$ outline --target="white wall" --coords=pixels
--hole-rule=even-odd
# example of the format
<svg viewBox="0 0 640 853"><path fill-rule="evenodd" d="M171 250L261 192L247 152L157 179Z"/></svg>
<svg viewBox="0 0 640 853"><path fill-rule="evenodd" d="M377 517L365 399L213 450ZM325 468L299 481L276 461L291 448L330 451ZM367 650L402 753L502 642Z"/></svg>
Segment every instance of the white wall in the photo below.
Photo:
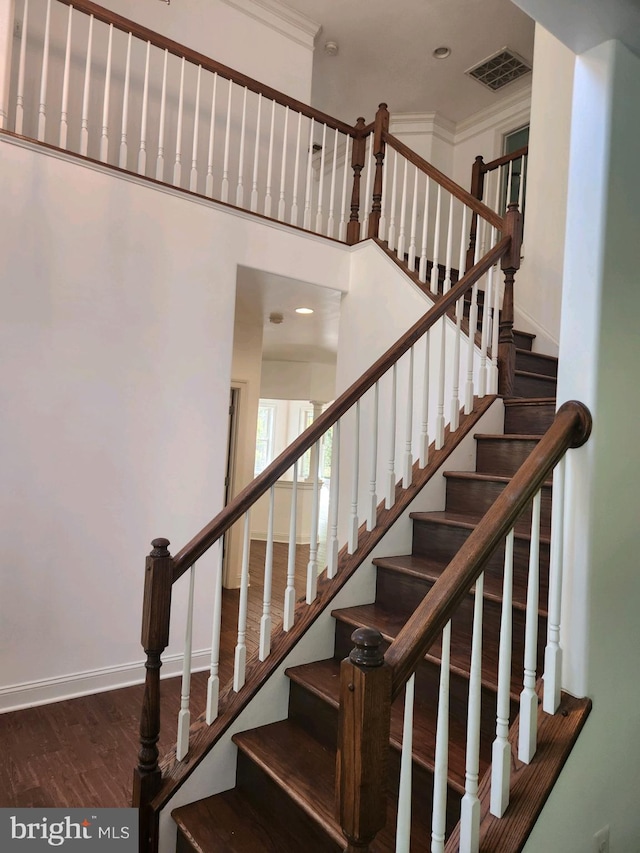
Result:
<svg viewBox="0 0 640 853"><path fill-rule="evenodd" d="M634 106L640 97L640 59L618 42L607 42L576 58L560 349L559 402L573 397L584 401L592 411L594 421L592 439L574 454L570 479L574 504L565 555L566 591L563 615L565 654L564 682L573 693L592 697L593 711L528 843L525 851L555 850L578 853L593 849L593 833L609 824L611 853L637 853L640 825L637 803L640 763L637 662L640 645L640 595L638 501L640 457L637 451L637 427L640 416L637 366L640 361L638 262L640 175L636 166L640 116Z"/></svg>
<svg viewBox="0 0 640 853"><path fill-rule="evenodd" d="M335 398L335 379L336 369L335 364L326 364L314 362L287 362L272 360L266 360L262 363L261 386L261 397L266 398L286 400L316 400L322 402L329 402Z"/></svg>
<svg viewBox="0 0 640 853"><path fill-rule="evenodd" d="M168 536L174 554L222 507L236 273L238 263L293 278L304 268L311 283L347 287L350 249L332 241L290 233L283 227L218 210L214 203L188 201L172 190L162 190L91 167L5 139L0 160L0 197L4 210L0 245L3 285L1 384L4 398L2 539L5 570L2 574L0 636L0 705L4 708L122 684L141 677L139 637L144 557L154 536ZM210 643L208 619L199 615L193 649L203 649ZM181 641L178 614L169 655L179 652ZM197 594L203 606L212 583L208 576ZM177 613L185 590L175 590Z"/></svg>

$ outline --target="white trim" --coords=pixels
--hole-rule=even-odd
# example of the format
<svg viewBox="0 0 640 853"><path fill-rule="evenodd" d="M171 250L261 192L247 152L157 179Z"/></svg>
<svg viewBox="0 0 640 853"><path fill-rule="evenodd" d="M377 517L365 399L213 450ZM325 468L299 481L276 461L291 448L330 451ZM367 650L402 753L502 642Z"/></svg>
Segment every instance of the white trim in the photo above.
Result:
<svg viewBox="0 0 640 853"><path fill-rule="evenodd" d="M456 125L455 136L455 144L462 142L482 132L495 128L501 133L517 127L519 121L521 126L528 122L531 109L531 85L524 89L504 97L491 106L479 111Z"/></svg>
<svg viewBox="0 0 640 853"><path fill-rule="evenodd" d="M276 0L221 0L226 4L238 10L305 47L313 51L315 39L322 26L307 16Z"/></svg>
<svg viewBox="0 0 640 853"><path fill-rule="evenodd" d="M435 112L415 113L394 113L390 119L390 132L395 135L419 135L430 134L452 145L456 131L456 124Z"/></svg>
<svg viewBox="0 0 640 853"><path fill-rule="evenodd" d="M127 687L143 683L145 678L144 661L140 660L131 663L107 667L6 686L0 689L0 713L19 710ZM182 671L183 654L172 654L162 659L161 679L180 675ZM208 670L210 663L210 649L195 651L192 656L192 672Z"/></svg>

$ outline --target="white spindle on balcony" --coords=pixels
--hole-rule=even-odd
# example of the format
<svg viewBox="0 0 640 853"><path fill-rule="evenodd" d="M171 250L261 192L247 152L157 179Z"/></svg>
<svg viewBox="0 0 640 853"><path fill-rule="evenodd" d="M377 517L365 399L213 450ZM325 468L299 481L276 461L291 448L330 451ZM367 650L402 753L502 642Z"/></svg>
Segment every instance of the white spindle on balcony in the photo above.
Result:
<svg viewBox="0 0 640 853"><path fill-rule="evenodd" d="M415 693L415 673L407 681L405 688L402 745L396 832L396 842L395 853L409 853L411 842L411 811L412 789L412 776L413 764L412 760L413 744L413 724Z"/></svg>
<svg viewBox="0 0 640 853"><path fill-rule="evenodd" d="M392 178L391 197L389 218L388 245L389 249L393 251L396 246L396 206L397 184L398 153L394 150Z"/></svg>
<svg viewBox="0 0 640 853"><path fill-rule="evenodd" d="M524 663L524 675L523 688L520 698L519 735L518 758L525 763L530 763L536 751L537 733L538 702L535 688L536 684L539 591L539 554L541 493L539 490L533 499L532 510L531 535L527 594Z"/></svg>
<svg viewBox="0 0 640 853"><path fill-rule="evenodd" d="M475 334L477 326L478 302L478 282L473 285L471 292L467 346L467 365L465 391L465 403L464 410L465 414L469 414L473 409L474 385L473 375L475 347Z"/></svg>
<svg viewBox="0 0 640 853"><path fill-rule="evenodd" d="M283 140L283 146L281 162L280 189L278 208L278 221L285 221L286 202L285 197L286 171L288 139L289 106L285 106L285 110Z"/></svg>
<svg viewBox="0 0 640 853"><path fill-rule="evenodd" d="M336 576L337 571L339 547L338 534L340 453L340 419L333 426L332 445L332 453L330 487L329 514L329 523L327 527L327 577L330 579Z"/></svg>
<svg viewBox="0 0 640 853"><path fill-rule="evenodd" d="M238 173L238 179L236 191L236 205L242 208L244 201L244 170L245 148L246 122L248 89L245 85L243 93L242 111L239 150Z"/></svg>
<svg viewBox="0 0 640 853"><path fill-rule="evenodd" d="M329 208L327 224L327 236L334 237L334 229L335 217L334 213L337 165L338 144L339 140L338 129L336 128L334 132L333 151L330 188Z"/></svg>
<svg viewBox="0 0 640 853"><path fill-rule="evenodd" d="M564 527L565 479L565 458L563 458L554 470L551 537L547 642L545 651L543 709L547 714L554 714L560 705L561 695L562 661L562 649L560 645L561 599L563 568Z"/></svg>
<svg viewBox="0 0 640 853"><path fill-rule="evenodd" d="M184 95L185 60L182 56L180 77L178 107L178 112L176 134L176 143L175 148L176 152L176 156L173 173L173 182L174 186L180 186L182 173L182 147L183 125Z"/></svg>
<svg viewBox="0 0 640 853"><path fill-rule="evenodd" d="M252 188L250 202L250 210L257 213L258 207L258 186L259 164L260 146L261 138L260 134L261 126L262 93L258 94L254 151L252 182Z"/></svg>
<svg viewBox="0 0 640 853"><path fill-rule="evenodd" d="M453 247L453 230L454 198L449 195L449 211L447 229L447 237L445 259L445 275L443 283L443 294L447 293L451 288L451 274Z"/></svg>
<svg viewBox="0 0 640 853"><path fill-rule="evenodd" d="M436 449L441 449L444 443L445 423L444 409L445 405L445 388L446 366L446 315L439 321L440 331L440 353L438 375L438 390L437 407L435 429L435 445Z"/></svg>
<svg viewBox="0 0 640 853"><path fill-rule="evenodd" d="M407 266L412 272L415 270L416 248L417 211L418 195L418 179L419 173L418 169L414 166L414 179L412 199L411 221L410 228L410 237Z"/></svg>
<svg viewBox="0 0 640 853"><path fill-rule="evenodd" d="M207 174L205 184L205 194L210 197L213 197L214 187L213 164L215 137L216 106L217 86L218 76L216 71L213 76L213 82L209 133L207 163Z"/></svg>
<svg viewBox="0 0 640 853"><path fill-rule="evenodd" d="M311 531L310 535L309 556L307 571L306 601L309 605L315 600L317 593L318 563L318 546L319 506L319 490L320 480L319 475L320 455L320 441L317 441L311 451L312 475L313 479L312 502Z"/></svg>
<svg viewBox="0 0 640 853"><path fill-rule="evenodd" d="M512 646L512 604L514 533L513 528L506 537L505 550L502 607L500 629L496 723L496 736L492 749L490 813L497 817L502 817L509 803L511 750L508 740L509 728Z"/></svg>
<svg viewBox="0 0 640 853"><path fill-rule="evenodd" d="M210 672L207 684L206 722L209 726L218 717L219 703L219 671L221 630L223 557L224 551L224 537L220 537L217 544L217 563L215 577L212 625L212 635L210 665Z"/></svg>
<svg viewBox="0 0 640 853"><path fill-rule="evenodd" d="M168 69L168 50L164 50L164 56L160 108L158 138L158 148L156 162L156 180L162 181L164 178L164 140L165 132L166 110L167 81Z"/></svg>
<svg viewBox="0 0 640 853"><path fill-rule="evenodd" d="M431 272L430 287L432 293L438 293L439 263L440 224L442 199L442 189L439 183L437 187L435 223L434 232L433 263Z"/></svg>
<svg viewBox="0 0 640 853"><path fill-rule="evenodd" d="M80 154L86 156L88 152L88 143L89 129L88 131L91 77L92 51L94 16L90 15L89 24L84 80L80 138Z"/></svg>
<svg viewBox="0 0 640 853"><path fill-rule="evenodd" d="M367 167L365 191L363 205L363 211L360 234L362 240L368 236L368 223L371 205L371 193L373 166L374 161L373 154L373 137L370 135L365 141L365 162Z"/></svg>
<svg viewBox="0 0 640 853"><path fill-rule="evenodd" d="M109 131L109 117L110 95L113 39L113 24L109 24L109 30L104 88L103 101L103 108L101 134L100 145L100 160L107 163L108 157Z"/></svg>
<svg viewBox="0 0 640 853"><path fill-rule="evenodd" d="M348 165L350 161L351 149L351 137L347 136L345 144L345 157L343 173L342 198L340 224L339 228L338 239L345 240L346 236L347 223L349 208L349 202L347 186L347 181L349 170Z"/></svg>
<svg viewBox="0 0 640 853"><path fill-rule="evenodd" d="M351 508L349 520L349 526L347 552L352 555L356 550L358 546L358 529L359 525L358 512L359 461L360 437L360 399L355 403L354 412L354 446L352 460Z"/></svg>
<svg viewBox="0 0 640 853"><path fill-rule="evenodd" d="M314 141L313 143L314 125L314 119L310 118L306 173L304 210L303 219L303 227L310 230L311 224L312 187L312 173L313 153Z"/></svg>
<svg viewBox="0 0 640 853"><path fill-rule="evenodd" d="M72 28L73 6L68 6L67 30L63 76L60 125L59 144L60 148L66 148L67 144L68 130L68 114L69 84L72 41Z"/></svg>
<svg viewBox="0 0 640 853"><path fill-rule="evenodd" d="M293 179L293 189L292 202L290 214L290 224L298 226L299 209L298 204L299 178L301 143L302 123L303 114L299 112L298 119L296 137L295 160Z"/></svg>
<svg viewBox="0 0 640 853"><path fill-rule="evenodd" d="M132 33L128 32L123 94L123 100L121 130L121 137L119 153L119 168L126 169L128 165L128 120L131 66L131 57Z"/></svg>
<svg viewBox="0 0 640 853"><path fill-rule="evenodd" d="M430 334L428 330L425 335L425 351L423 371L422 406L419 457L419 464L422 469L427 465L429 454L429 394L430 342Z"/></svg>
<svg viewBox="0 0 640 853"><path fill-rule="evenodd" d="M138 173L142 175L146 175L147 147L147 131L148 109L149 81L150 51L151 44L148 40L146 47L145 69L144 76L141 121L140 146L138 156Z"/></svg>
<svg viewBox="0 0 640 853"><path fill-rule="evenodd" d="M228 202L229 190L229 167L230 145L230 135L232 120L232 110L233 82L228 79L228 88L227 107L225 131L224 149L223 158L223 171L221 187L221 201Z"/></svg>
<svg viewBox="0 0 640 853"><path fill-rule="evenodd" d="M51 0L47 0L43 46L43 55L41 73L38 115L38 130L37 137L39 141L44 141L46 130L46 106L50 41L51 4Z"/></svg>
<svg viewBox="0 0 640 853"><path fill-rule="evenodd" d="M269 489L269 501L267 535L265 554L263 600L263 609L260 626L259 660L264 661L270 653L272 620L271 615L272 582L273 572L274 513L275 507L275 484Z"/></svg>
<svg viewBox="0 0 640 853"><path fill-rule="evenodd" d="M483 611L484 575L482 574L475 583L475 592L469 686L467 724L465 778L465 793L461 802L460 827L460 853L479 853L480 820L480 801L478 796L481 718L482 660L482 633Z"/></svg>
<svg viewBox="0 0 640 853"><path fill-rule="evenodd" d="M246 636L248 612L249 566L250 542L250 515L248 510L244 516L243 548L242 557L241 583L239 601L238 624L238 631L234 662L233 689L237 693L245 683L246 667Z"/></svg>
<svg viewBox="0 0 640 853"><path fill-rule="evenodd" d="M323 129L321 146L320 159L319 181L317 207L315 229L316 233L322 233L323 229L323 197L324 181L327 125L323 123Z"/></svg>
<svg viewBox="0 0 640 853"><path fill-rule="evenodd" d="M379 406L379 384L377 381L374 386L373 401L373 411L371 417L371 427L372 431L370 464L371 468L370 479L369 498L367 518L367 530L373 530L376 524L377 516L377 474L378 452L378 428Z"/></svg>
<svg viewBox="0 0 640 853"><path fill-rule="evenodd" d="M426 175L426 180L424 200L423 217L421 244L419 268L418 276L420 281L425 283L427 275L427 248L428 232L429 210L430 180Z"/></svg>
<svg viewBox="0 0 640 853"><path fill-rule="evenodd" d="M293 479L291 497L289 539L288 552L287 575L284 605L283 628L286 632L293 627L296 596L295 587L297 520L297 497L298 475L298 460L293 464Z"/></svg>
<svg viewBox="0 0 640 853"><path fill-rule="evenodd" d="M446 814L448 771L449 729L449 692L450 670L451 622L447 622L442 634L442 647L440 675L434 768L433 797L432 829L431 836L432 840L431 849L432 853L444 853L444 843L446 828Z"/></svg>
<svg viewBox="0 0 640 853"><path fill-rule="evenodd" d="M389 410L389 444L388 469L385 499L385 508L390 508L395 503L395 489L396 485L395 466L396 438L396 417L397 395L397 366L395 362L391 370L391 396Z"/></svg>
<svg viewBox="0 0 640 853"><path fill-rule="evenodd" d="M183 666L181 689L181 704L178 717L176 757L179 762L187 755L189 747L190 711L190 696L192 649L193 623L194 595L195 564L189 570L189 585Z"/></svg>
<svg viewBox="0 0 640 853"><path fill-rule="evenodd" d="M22 29L22 34L20 46L16 100L16 108L15 131L18 135L23 133L24 113L24 99L25 79L26 57L26 51L28 36L29 6L29 0L25 0L23 12Z"/></svg>
<svg viewBox="0 0 640 853"><path fill-rule="evenodd" d="M198 65L194 111L194 116L192 137L192 151L189 187L190 191L196 192L198 187L198 152L199 130L200 106L201 79L202 73L202 66Z"/></svg>
<svg viewBox="0 0 640 853"><path fill-rule="evenodd" d="M408 159L404 159L404 163L401 198L400 209L400 215L399 234L397 252L397 256L404 261L404 254L406 238L406 217L407 195Z"/></svg>
<svg viewBox="0 0 640 853"><path fill-rule="evenodd" d="M409 362L407 384L406 407L405 436L405 445L403 475L403 487L407 488L411 485L413 477L413 456L412 445L414 396L413 389L414 359L414 348L409 349Z"/></svg>
<svg viewBox="0 0 640 853"><path fill-rule="evenodd" d="M268 151L266 184L264 208L264 216L271 216L272 200L272 185L273 163L274 140L275 126L275 118L276 102L272 101Z"/></svg>

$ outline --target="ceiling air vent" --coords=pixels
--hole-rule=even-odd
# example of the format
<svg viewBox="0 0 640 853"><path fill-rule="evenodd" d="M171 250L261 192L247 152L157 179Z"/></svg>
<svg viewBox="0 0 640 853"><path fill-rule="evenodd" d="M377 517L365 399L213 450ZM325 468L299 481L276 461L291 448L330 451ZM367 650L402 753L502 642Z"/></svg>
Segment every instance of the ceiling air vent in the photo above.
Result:
<svg viewBox="0 0 640 853"><path fill-rule="evenodd" d="M511 50L505 47L476 66L465 72L492 90L495 91L516 80L531 71L531 66L521 57Z"/></svg>

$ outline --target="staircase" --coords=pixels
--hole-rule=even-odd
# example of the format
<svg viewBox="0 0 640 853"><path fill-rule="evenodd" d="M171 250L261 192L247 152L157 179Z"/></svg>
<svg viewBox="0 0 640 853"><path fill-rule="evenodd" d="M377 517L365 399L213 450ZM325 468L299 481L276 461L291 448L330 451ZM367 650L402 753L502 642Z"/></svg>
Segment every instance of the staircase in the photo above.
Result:
<svg viewBox="0 0 640 853"><path fill-rule="evenodd" d="M446 472L446 506L443 512L414 513L412 554L374 559L378 571L375 603L335 611L335 649L333 658L287 669L290 686L288 719L233 736L238 749L236 788L175 810L172 814L178 826L178 853L221 851L278 851L342 851L346 844L335 815L334 779L339 697L339 666L352 649L351 633L360 626L378 628L388 646L498 494L554 419L557 359L531 352L532 336L516 332L516 397L505 401L505 435L476 435L477 455L476 472ZM412 849L429 849L437 702L440 666L439 644L432 646L417 674L414 717ZM473 596L468 594L452 624L450 732L447 813L447 837L458 822L465 781L465 741ZM498 648L504 547L495 553L485 571L480 776L488 769L495 732ZM526 513L516 527L514 577L511 719L517 717L517 701L522 685L525 606L530 533ZM372 851L395 850L396 809L404 704L401 696L392 707L391 746L387 824L371 846ZM548 585L551 484L543 486L538 661L542 660L545 640Z"/></svg>

